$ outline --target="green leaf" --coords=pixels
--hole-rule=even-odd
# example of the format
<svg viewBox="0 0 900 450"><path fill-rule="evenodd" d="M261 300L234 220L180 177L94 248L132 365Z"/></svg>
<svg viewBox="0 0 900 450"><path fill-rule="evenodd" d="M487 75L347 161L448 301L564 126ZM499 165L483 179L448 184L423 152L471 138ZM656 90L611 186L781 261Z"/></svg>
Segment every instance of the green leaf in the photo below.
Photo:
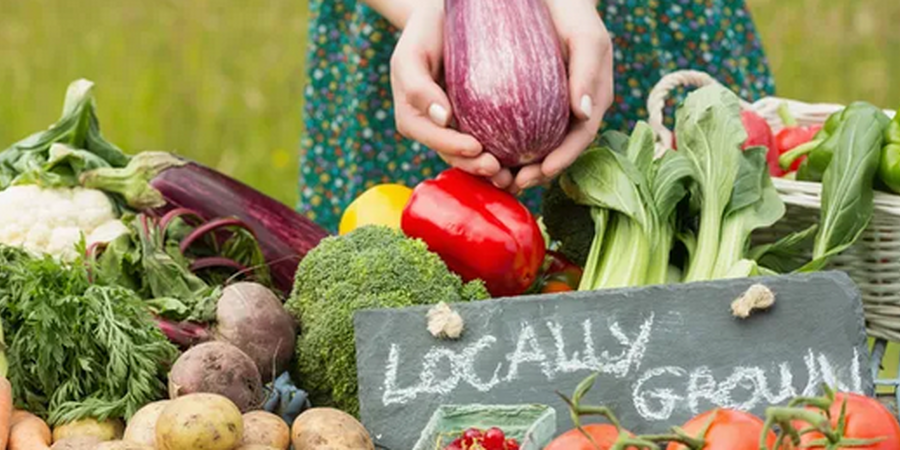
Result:
<svg viewBox="0 0 900 450"><path fill-rule="evenodd" d="M815 224L810 227L790 234L773 243L766 244L755 247L748 253L748 257L757 261L761 266L769 268L780 273L788 273L793 272L808 262L812 251L812 246L819 226Z"/></svg>
<svg viewBox="0 0 900 450"><path fill-rule="evenodd" d="M874 211L874 182L880 160L885 127L890 121L881 110L871 105L857 105L855 109L846 113L837 128L821 146L833 155L823 176L819 227L812 254L813 260L798 270L804 272L821 270L833 256L843 252L857 241L870 222Z"/></svg>
<svg viewBox="0 0 900 450"><path fill-rule="evenodd" d="M8 148L0 153L0 191L13 184L36 184L49 187L77 187L80 174L89 170L106 167L124 167L130 158L116 146L106 141L100 133L93 96L93 83L86 80L79 80L72 83L68 89L62 115L59 121L46 130L31 135ZM54 144L62 144L66 147L55 147Z"/></svg>

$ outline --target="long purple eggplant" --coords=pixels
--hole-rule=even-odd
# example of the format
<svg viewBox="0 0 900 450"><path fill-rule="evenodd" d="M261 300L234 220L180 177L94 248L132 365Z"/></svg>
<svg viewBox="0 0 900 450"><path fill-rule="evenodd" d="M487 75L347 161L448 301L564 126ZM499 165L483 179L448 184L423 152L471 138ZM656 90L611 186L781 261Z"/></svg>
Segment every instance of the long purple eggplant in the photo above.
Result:
<svg viewBox="0 0 900 450"><path fill-rule="evenodd" d="M505 166L519 166L537 162L562 143L569 125L570 112L567 75L559 39L544 0L445 0L444 70L448 96L461 130L474 137Z"/></svg>
<svg viewBox="0 0 900 450"><path fill-rule="evenodd" d="M202 165L165 152L144 152L134 156L125 168L100 168L81 175L81 182L83 186L121 195L129 207L139 211L152 212L162 215L175 209L184 209L196 213L204 219L236 218L245 224L255 235L268 264L275 287L287 295L292 289L295 273L300 260L328 234L325 230L287 206L234 179Z"/></svg>

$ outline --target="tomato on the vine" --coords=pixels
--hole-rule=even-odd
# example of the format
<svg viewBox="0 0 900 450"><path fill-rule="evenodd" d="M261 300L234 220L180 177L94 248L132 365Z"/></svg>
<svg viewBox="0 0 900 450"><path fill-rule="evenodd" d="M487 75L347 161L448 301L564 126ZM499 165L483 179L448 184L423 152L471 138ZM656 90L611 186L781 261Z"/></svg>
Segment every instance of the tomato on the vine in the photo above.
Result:
<svg viewBox="0 0 900 450"><path fill-rule="evenodd" d="M884 439L879 442L863 446L854 446L853 450L895 450L900 449L900 424L888 408L876 399L853 393L836 393L834 401L829 411L832 427L837 428L842 406L846 400L845 430L844 437L850 439ZM824 438L820 433L809 433L800 438L803 446ZM801 422L796 422L792 425L799 430L810 426ZM811 450L825 450L826 446L802 447ZM822 411L811 407L806 408L821 412Z"/></svg>
<svg viewBox="0 0 900 450"><path fill-rule="evenodd" d="M686 423L682 428L689 436L704 440L705 444L703 448L698 450L758 450L760 446L760 439L765 423L759 418L749 413L728 409L716 409L696 416ZM775 444L777 437L771 430L767 435L767 447L770 448ZM685 446L678 443L670 443L666 450L686 450ZM708 424L706 435L700 435Z"/></svg>

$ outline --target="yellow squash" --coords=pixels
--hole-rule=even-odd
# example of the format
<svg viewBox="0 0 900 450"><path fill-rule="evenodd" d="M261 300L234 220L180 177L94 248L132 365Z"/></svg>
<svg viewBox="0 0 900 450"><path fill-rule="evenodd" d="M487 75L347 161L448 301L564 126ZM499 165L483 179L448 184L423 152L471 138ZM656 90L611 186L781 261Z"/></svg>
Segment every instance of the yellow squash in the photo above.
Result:
<svg viewBox="0 0 900 450"><path fill-rule="evenodd" d="M408 202L412 192L410 188L397 184L381 184L368 189L351 203L344 212L339 227L339 234L343 235L357 228L368 225L381 225L399 229L402 212Z"/></svg>

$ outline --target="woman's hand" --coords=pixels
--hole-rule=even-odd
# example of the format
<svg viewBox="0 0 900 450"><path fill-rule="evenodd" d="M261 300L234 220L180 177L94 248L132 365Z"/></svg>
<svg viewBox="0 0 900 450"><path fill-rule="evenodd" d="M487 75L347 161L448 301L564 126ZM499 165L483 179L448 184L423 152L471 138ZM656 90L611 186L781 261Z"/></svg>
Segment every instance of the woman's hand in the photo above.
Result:
<svg viewBox="0 0 900 450"><path fill-rule="evenodd" d="M487 177L495 176L501 169L499 162L494 156L483 151L481 144L473 137L448 128L452 114L451 105L444 91L437 83L440 76L443 57L443 24L444 16L442 0L420 0L410 15L391 59L391 81L394 103L396 126L400 134L423 144L436 152L449 164L471 173Z"/></svg>
<svg viewBox="0 0 900 450"><path fill-rule="evenodd" d="M605 114L614 99L613 54L612 41L598 13L596 0L545 0L549 8L563 47L564 55L568 63L570 102L575 118L567 136L560 147L551 152L541 163L522 167L514 177L508 169L504 169L493 178L496 185L517 192L549 181L574 162L593 141Z"/></svg>

